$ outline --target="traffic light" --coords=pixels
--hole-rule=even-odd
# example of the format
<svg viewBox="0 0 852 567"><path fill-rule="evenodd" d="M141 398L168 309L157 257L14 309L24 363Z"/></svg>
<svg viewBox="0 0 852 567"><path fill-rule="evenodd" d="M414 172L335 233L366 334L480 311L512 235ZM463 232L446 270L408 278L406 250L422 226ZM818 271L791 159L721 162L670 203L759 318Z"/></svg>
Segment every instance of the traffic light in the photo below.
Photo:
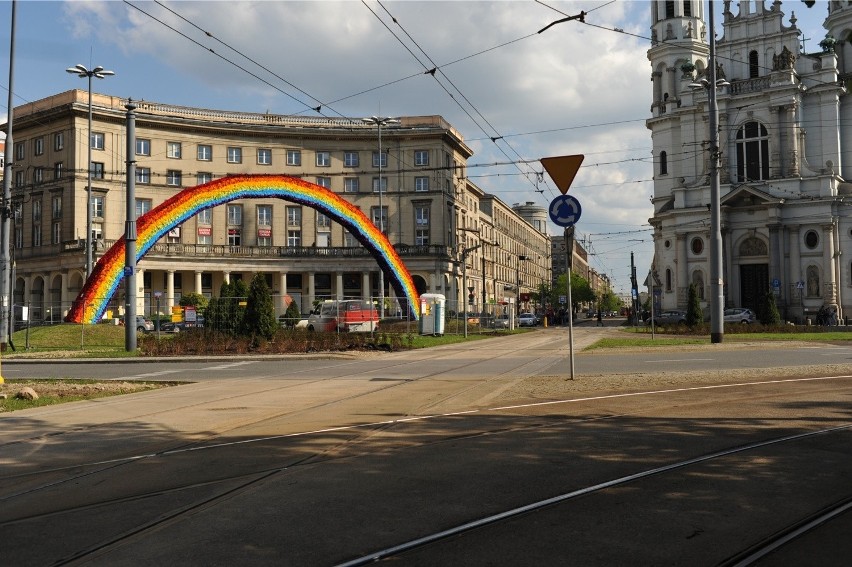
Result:
<svg viewBox="0 0 852 567"><path fill-rule="evenodd" d="M471 305L475 304L474 303L475 296L473 293L469 293L468 296L468 303Z"/></svg>

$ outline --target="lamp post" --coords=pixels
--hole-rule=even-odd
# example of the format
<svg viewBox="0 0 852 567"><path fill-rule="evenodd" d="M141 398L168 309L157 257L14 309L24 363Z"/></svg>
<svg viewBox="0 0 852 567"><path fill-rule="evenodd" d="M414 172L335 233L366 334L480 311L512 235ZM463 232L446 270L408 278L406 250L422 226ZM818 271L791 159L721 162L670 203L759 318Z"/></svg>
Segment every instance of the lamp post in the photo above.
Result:
<svg viewBox="0 0 852 567"><path fill-rule="evenodd" d="M461 260L463 265L463 286L467 288L467 258L469 254L482 246L482 244L477 244L479 245L464 249L461 256ZM467 338L468 334L468 302L464 299L464 337Z"/></svg>
<svg viewBox="0 0 852 567"><path fill-rule="evenodd" d="M401 123L398 119L390 117L381 117L374 116L361 119L365 123L377 126L378 136L378 182L379 204L379 216L380 230L384 235L384 217L383 200L382 173L382 151L381 136L382 126ZM380 318L384 319L384 274L380 271L379 289L380 301Z"/></svg>
<svg viewBox="0 0 852 567"><path fill-rule="evenodd" d="M73 67L67 68L66 72L77 75L81 78L88 78L88 148L87 181L86 248L86 277L88 278L92 271L93 257L92 234L92 189L91 185L92 171L92 77L103 79L107 76L115 75L114 71L106 70L101 66L97 66L90 70L81 64L78 64Z"/></svg>
<svg viewBox="0 0 852 567"><path fill-rule="evenodd" d="M520 315L520 286L522 282L520 278L520 264L528 259L525 255L519 255L516 270L516 315Z"/></svg>
<svg viewBox="0 0 852 567"><path fill-rule="evenodd" d="M703 79L698 83L689 84L691 88L702 88L707 89L709 113L710 145L710 267L711 292L710 303L711 343L722 343L724 329L723 322L723 313L722 246L720 219L720 182L719 178L720 156L718 124L719 114L716 89L730 84L723 79L717 80L716 67L713 0L709 0L709 45L708 74L709 80Z"/></svg>

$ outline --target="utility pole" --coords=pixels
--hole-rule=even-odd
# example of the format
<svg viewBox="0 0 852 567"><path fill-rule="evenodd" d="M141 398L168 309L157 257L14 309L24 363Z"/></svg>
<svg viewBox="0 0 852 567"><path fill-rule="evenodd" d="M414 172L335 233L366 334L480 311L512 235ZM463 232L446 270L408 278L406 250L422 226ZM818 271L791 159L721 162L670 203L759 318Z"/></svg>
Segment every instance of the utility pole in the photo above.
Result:
<svg viewBox="0 0 852 567"><path fill-rule="evenodd" d="M631 305L632 317L634 326L638 325L638 289L636 273L636 268L634 262L634 254L631 250Z"/></svg>
<svg viewBox="0 0 852 567"><path fill-rule="evenodd" d="M0 351L5 350L11 334L10 324L10 302L9 291L11 287L11 225L13 216L11 198L11 173L12 162L8 157L14 155L13 128L13 95L14 57L16 10L16 2L13 0L11 15L11 35L7 110L8 114L5 145L5 157L3 166L2 203L0 210L2 225L0 232ZM4 382L2 376L0 376L0 383Z"/></svg>

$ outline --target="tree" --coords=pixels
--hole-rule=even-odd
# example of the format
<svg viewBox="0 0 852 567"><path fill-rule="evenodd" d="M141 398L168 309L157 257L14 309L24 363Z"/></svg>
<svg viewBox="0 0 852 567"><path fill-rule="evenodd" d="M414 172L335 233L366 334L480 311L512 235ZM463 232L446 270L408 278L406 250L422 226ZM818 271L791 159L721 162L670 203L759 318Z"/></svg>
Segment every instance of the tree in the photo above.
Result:
<svg viewBox="0 0 852 567"><path fill-rule="evenodd" d="M758 309L758 319L762 324L775 326L781 324L781 319L780 314L777 308L775 294L770 291L765 294L761 299Z"/></svg>
<svg viewBox="0 0 852 567"><path fill-rule="evenodd" d="M609 290L605 290L600 297L598 307L603 312L615 312L619 311L622 304L621 298L619 298Z"/></svg>
<svg viewBox="0 0 852 567"><path fill-rule="evenodd" d="M258 273L254 276L249 287L242 322L242 327L246 335L251 336L254 342L259 336L268 340L272 339L277 327L274 312L274 306L270 290L263 274Z"/></svg>
<svg viewBox="0 0 852 567"><path fill-rule="evenodd" d="M689 285L688 294L688 301L686 313L686 323L688 327L693 327L703 322L703 315L696 285L694 283Z"/></svg>
<svg viewBox="0 0 852 567"><path fill-rule="evenodd" d="M196 310L202 312L207 309L209 302L208 298L201 294L195 292L191 292L182 295L179 301L179 305L184 307L187 306L192 306L196 307Z"/></svg>

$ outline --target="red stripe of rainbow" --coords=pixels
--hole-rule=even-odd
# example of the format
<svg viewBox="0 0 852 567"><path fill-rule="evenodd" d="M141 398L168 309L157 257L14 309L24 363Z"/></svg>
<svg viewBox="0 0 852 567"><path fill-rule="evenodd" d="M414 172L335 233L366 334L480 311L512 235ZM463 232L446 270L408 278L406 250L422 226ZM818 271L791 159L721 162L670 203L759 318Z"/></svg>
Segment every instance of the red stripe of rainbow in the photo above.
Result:
<svg viewBox="0 0 852 567"><path fill-rule="evenodd" d="M238 199L274 197L309 206L321 212L342 225L374 255L382 271L387 274L398 297L407 299L411 314L415 319L419 319L419 297L410 274L390 242L361 210L328 189L293 177L278 175L245 175L224 178L184 190L137 219L137 262L170 229L181 224L203 210ZM101 319L109 301L115 292L123 276L125 261L125 241L123 236L100 258L66 317L66 321L78 323L95 323Z"/></svg>

